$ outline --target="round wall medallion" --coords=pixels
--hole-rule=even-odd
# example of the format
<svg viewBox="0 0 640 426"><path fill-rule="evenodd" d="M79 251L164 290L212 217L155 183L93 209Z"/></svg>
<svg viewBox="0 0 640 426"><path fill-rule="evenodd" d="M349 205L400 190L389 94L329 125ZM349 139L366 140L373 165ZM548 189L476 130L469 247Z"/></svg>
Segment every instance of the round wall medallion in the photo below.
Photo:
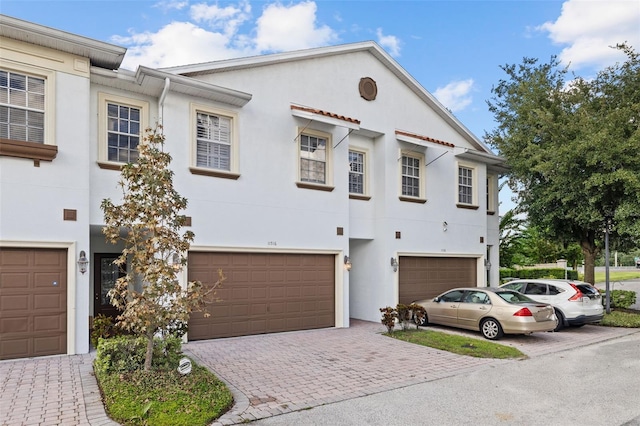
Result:
<svg viewBox="0 0 640 426"><path fill-rule="evenodd" d="M360 78L359 87L359 92L362 98L368 101L371 101L375 99L377 95L377 87L376 83L372 78L368 77Z"/></svg>

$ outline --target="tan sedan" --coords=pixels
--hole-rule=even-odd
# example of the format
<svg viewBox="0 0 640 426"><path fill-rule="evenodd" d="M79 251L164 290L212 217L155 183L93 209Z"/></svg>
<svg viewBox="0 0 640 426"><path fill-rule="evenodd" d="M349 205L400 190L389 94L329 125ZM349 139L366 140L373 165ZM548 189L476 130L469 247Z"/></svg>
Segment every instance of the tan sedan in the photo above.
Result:
<svg viewBox="0 0 640 426"><path fill-rule="evenodd" d="M432 299L420 300L413 302L425 308L426 316L420 321L413 317L418 325L437 324L472 330L479 330L485 338L492 340L500 339L504 334L529 334L535 332L553 331L557 325L557 319L552 306L545 303L536 302L524 295L516 291L490 287L469 287L452 289Z"/></svg>

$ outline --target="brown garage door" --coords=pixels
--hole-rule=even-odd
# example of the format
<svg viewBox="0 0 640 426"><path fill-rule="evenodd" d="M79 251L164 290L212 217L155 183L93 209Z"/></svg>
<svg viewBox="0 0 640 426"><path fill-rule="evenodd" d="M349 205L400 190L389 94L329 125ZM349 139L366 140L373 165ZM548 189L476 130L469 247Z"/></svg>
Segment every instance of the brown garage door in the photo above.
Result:
<svg viewBox="0 0 640 426"><path fill-rule="evenodd" d="M49 355L66 353L67 345L67 249L34 249L0 248L0 359L7 359Z"/></svg>
<svg viewBox="0 0 640 426"><path fill-rule="evenodd" d="M477 258L450 258L428 257L400 257L399 266L399 303L408 304L416 300L434 297L447 290L456 287L477 286Z"/></svg>
<svg viewBox="0 0 640 426"><path fill-rule="evenodd" d="M331 327L335 325L335 259L334 255L253 253L207 253L191 252L189 256L188 276L190 281L197 280L207 283L216 282L218 269L222 269L227 279L216 294L221 300L207 306L211 317L205 318L202 313L193 314L190 320L188 334L189 340L195 340Z"/></svg>

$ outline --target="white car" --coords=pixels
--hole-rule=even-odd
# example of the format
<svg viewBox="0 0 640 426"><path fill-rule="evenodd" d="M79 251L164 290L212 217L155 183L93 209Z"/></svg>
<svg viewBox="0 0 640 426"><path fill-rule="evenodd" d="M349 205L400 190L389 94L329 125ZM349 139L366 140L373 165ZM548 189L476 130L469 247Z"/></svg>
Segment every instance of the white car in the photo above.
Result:
<svg viewBox="0 0 640 426"><path fill-rule="evenodd" d="M580 326L601 321L604 315L604 310L600 293L593 285L582 281L557 279L516 279L502 285L499 287L518 291L537 301L550 304L554 307L558 321L557 331L567 326Z"/></svg>

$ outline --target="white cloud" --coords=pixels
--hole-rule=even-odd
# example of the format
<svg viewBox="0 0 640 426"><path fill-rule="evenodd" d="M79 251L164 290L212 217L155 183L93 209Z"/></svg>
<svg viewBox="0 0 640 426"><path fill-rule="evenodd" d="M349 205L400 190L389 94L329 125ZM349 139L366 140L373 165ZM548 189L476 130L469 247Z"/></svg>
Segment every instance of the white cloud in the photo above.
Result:
<svg viewBox="0 0 640 426"><path fill-rule="evenodd" d="M181 10L188 6L188 1L184 0L163 0L158 2L153 6L159 8L164 11L177 10Z"/></svg>
<svg viewBox="0 0 640 426"><path fill-rule="evenodd" d="M443 87L437 88L433 94L444 106L454 112L462 110L472 103L472 98L470 94L473 88L474 83L473 79L466 79L468 80L454 81Z"/></svg>
<svg viewBox="0 0 640 426"><path fill-rule="evenodd" d="M378 43L384 48L388 51L391 56L396 57L400 56L401 40L395 36L389 35L384 35L381 28L376 29L376 34L378 38Z"/></svg>
<svg viewBox="0 0 640 426"><path fill-rule="evenodd" d="M568 0L563 4L561 14L555 22L547 22L536 28L540 31L548 32L550 38L554 43L565 46L558 57L565 64L569 64L576 69L585 66L603 67L625 59L623 55L610 47L620 43L627 42L636 49L640 47L640 3L636 0L589 1L581 0Z"/></svg>
<svg viewBox="0 0 640 426"><path fill-rule="evenodd" d="M158 68L212 61L271 52L284 51L309 48L332 44L338 40L338 34L327 25L319 25L316 21L317 5L311 1L285 6L279 3L272 3L265 6L260 17L255 22L251 22L251 6L247 0L242 0L237 3L221 7L216 4L197 3L189 8L189 22L173 22L161 28L157 32L131 33L127 36L117 36L112 38L113 42L127 47L128 51L122 65L125 69L134 69L139 65ZM176 2L163 2L164 6L183 4ZM248 28L242 28L247 24Z"/></svg>
<svg viewBox="0 0 640 426"><path fill-rule="evenodd" d="M261 52L294 50L321 46L331 44L338 39L337 33L326 25L317 26L316 19L317 6L314 2L308 1L287 7L279 3L273 3L266 6L257 21L255 44L257 49Z"/></svg>
<svg viewBox="0 0 640 426"><path fill-rule="evenodd" d="M128 51L121 67L128 69L134 69L139 65L157 68L211 61L236 57L242 54L241 50L230 46L231 39L223 33L207 31L191 23L185 22L176 22L165 26L156 33L146 32L116 39L116 43L128 46Z"/></svg>

